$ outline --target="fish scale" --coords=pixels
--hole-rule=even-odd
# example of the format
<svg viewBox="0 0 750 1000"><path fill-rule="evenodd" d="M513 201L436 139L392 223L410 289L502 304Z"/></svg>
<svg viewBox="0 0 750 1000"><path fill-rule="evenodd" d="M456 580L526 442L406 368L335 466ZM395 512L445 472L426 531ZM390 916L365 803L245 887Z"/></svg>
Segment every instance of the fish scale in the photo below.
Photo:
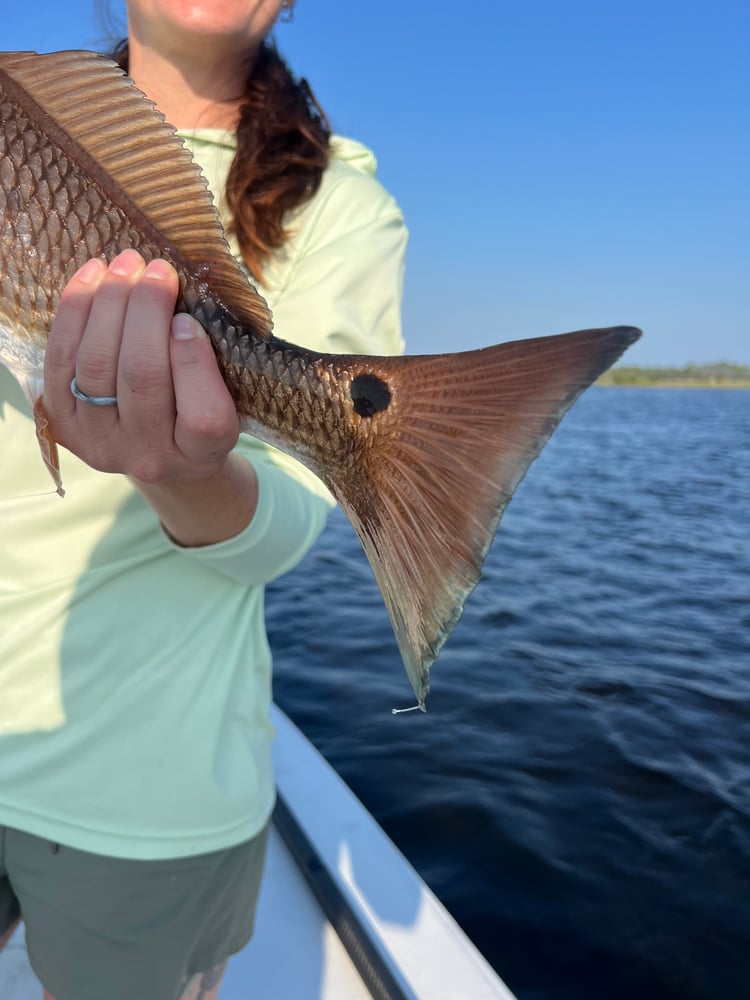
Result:
<svg viewBox="0 0 750 1000"><path fill-rule="evenodd" d="M455 354L393 358L358 355L322 355L274 338L269 310L231 254L204 178L173 130L113 62L89 52L0 53L0 359L19 380L32 406L43 457L62 493L60 462L43 404L43 366L48 333L64 287L78 268L93 256L109 261L129 247L149 261L160 256L176 267L180 289L176 308L194 316L206 330L244 430L291 454L318 475L334 494L357 532L381 590L419 707L424 709L431 667L480 575L483 560L508 501L530 465L575 399L639 337L640 330L623 326L517 341Z"/></svg>

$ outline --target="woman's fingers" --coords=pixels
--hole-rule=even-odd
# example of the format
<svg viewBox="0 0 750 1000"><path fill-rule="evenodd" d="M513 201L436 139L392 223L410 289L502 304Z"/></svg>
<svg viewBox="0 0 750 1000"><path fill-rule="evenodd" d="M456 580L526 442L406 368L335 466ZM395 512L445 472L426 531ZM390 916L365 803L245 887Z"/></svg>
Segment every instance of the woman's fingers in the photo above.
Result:
<svg viewBox="0 0 750 1000"><path fill-rule="evenodd" d="M126 316L130 306L131 295L146 266L141 256L133 250L126 250L114 258L97 288L91 306L87 323L79 345L74 372L79 389L86 394L94 396L114 396L118 390L117 381L118 361Z"/></svg>
<svg viewBox="0 0 750 1000"><path fill-rule="evenodd" d="M240 430L235 406L219 371L210 340L200 325L188 315L173 316L179 288L177 272L165 261L157 259L147 265L139 254L129 249L118 256L108 268L101 261L91 261L79 270L65 289L49 340L46 359L44 404L55 438L92 466L103 471L120 472L146 482L211 474L221 465L235 444ZM69 386L74 375L79 389L90 396L117 396L117 405L97 406L73 397Z"/></svg>
<svg viewBox="0 0 750 1000"><path fill-rule="evenodd" d="M124 323L117 370L117 395L121 425L137 448L143 467L129 470L136 478L151 479L159 474L164 461L174 449L173 434L175 407L169 349L169 331L178 291L177 272L164 260L153 260L145 269L129 297Z"/></svg>
<svg viewBox="0 0 750 1000"><path fill-rule="evenodd" d="M172 319L170 349L172 374L176 404L176 416L174 438L176 446L187 461L197 466L215 463L224 458L236 443L240 428L235 406L221 376L210 340L201 326L188 314L178 314Z"/></svg>
<svg viewBox="0 0 750 1000"><path fill-rule="evenodd" d="M77 353L87 325L95 294L107 272L106 264L98 259L92 259L79 269L63 291L58 311L52 326L45 355L44 392L44 408L49 415L54 417L56 423L66 423L75 418L76 402L70 391L70 382L75 372Z"/></svg>

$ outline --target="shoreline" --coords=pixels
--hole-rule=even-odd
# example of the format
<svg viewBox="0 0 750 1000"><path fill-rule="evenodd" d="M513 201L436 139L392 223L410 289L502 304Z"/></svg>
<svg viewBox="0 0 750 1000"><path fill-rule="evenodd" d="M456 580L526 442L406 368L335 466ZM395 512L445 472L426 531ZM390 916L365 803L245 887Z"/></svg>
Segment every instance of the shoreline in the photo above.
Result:
<svg viewBox="0 0 750 1000"><path fill-rule="evenodd" d="M665 380L661 381L616 381L603 375L595 384L600 387L617 389L624 388L686 389L707 389L746 390L750 389L750 380L727 381L727 382Z"/></svg>
<svg viewBox="0 0 750 1000"><path fill-rule="evenodd" d="M717 361L705 363L690 363L679 366L653 366L621 365L607 371L598 379L596 384L604 386L625 387L629 386L663 388L689 388L750 389L750 366L736 362Z"/></svg>

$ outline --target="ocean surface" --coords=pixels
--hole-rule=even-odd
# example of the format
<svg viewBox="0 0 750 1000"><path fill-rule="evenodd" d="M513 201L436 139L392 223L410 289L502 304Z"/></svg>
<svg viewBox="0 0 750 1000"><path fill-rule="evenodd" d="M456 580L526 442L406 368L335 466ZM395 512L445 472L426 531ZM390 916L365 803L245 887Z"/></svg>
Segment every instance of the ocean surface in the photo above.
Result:
<svg viewBox="0 0 750 1000"><path fill-rule="evenodd" d="M276 699L348 782L521 1000L743 1000L750 997L750 391L593 388L581 398L529 472L503 518L481 581L433 671L427 712L393 716L390 708L414 703L380 597L358 543L343 515L336 512L319 544L297 571L273 585L268 597L269 630L276 658Z"/></svg>

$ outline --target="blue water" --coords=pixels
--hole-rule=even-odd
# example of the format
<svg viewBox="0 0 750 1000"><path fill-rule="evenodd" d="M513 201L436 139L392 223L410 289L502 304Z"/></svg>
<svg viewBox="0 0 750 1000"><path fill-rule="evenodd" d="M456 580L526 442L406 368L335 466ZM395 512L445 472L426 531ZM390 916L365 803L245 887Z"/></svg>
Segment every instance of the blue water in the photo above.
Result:
<svg viewBox="0 0 750 1000"><path fill-rule="evenodd" d="M522 483L501 524L478 587L433 672L427 714L391 715L390 709L414 703L380 598L354 535L339 513L301 568L272 587L268 601L269 628L276 657L276 698L345 778L521 999L739 1000L750 996L750 391L594 389L579 401Z"/></svg>

